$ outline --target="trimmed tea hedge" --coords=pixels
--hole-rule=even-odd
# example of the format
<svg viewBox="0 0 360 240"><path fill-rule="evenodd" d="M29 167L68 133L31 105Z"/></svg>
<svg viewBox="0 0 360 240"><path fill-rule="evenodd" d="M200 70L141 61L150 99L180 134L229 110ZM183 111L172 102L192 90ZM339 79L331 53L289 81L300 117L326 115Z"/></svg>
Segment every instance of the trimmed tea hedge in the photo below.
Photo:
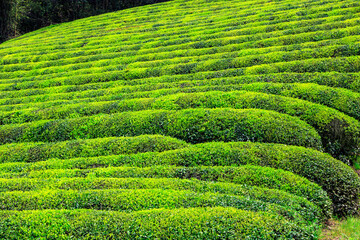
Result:
<svg viewBox="0 0 360 240"><path fill-rule="evenodd" d="M286 238L301 239L310 239L314 238L314 232L288 221L280 216L262 212L252 212L230 208L217 207L213 208L203 208L177 209L170 210L166 209L158 209L127 213L112 211L102 211L80 210L76 211L64 210L24 211L0 211L0 238L19 238L23 239L36 238L85 238L89 236L99 239L107 239L110 235L117 239L161 238L192 239L216 239L220 236L224 238L237 238L272 239Z"/></svg>
<svg viewBox="0 0 360 240"><path fill-rule="evenodd" d="M195 108L209 107L212 108L222 107L245 108L261 108L289 114L290 115L296 116L305 121L314 127L322 138L322 142L326 151L346 162L346 157L354 158L354 155L358 154L360 150L360 123L356 120L344 114L332 109L316 104L294 99L262 94L247 92L232 92L228 93L216 92L208 92L204 93L180 94L168 96L155 100L154 108L177 109L181 109L190 107Z"/></svg>
<svg viewBox="0 0 360 240"><path fill-rule="evenodd" d="M246 84L241 86L242 90L261 92L280 95L296 98L304 99L313 102L321 104L336 109L345 113L348 115L360 120L360 93L355 92L345 89L323 86L311 83L303 84L303 83L281 84L283 83L255 83L253 84Z"/></svg>
<svg viewBox="0 0 360 240"><path fill-rule="evenodd" d="M336 214L344 215L358 212L359 204L359 198L360 180L356 173L348 166L326 154L313 150L295 146L290 146L275 144L243 143L223 143L208 143L197 145L191 147L159 153L146 153L131 155L122 155L105 157L89 158L81 158L65 160L54 159L47 161L30 164L18 163L0 164L0 171L6 171L10 172L23 171L53 169L89 168L94 167L119 166L128 165L140 167L146 167L156 165L172 165L189 167L202 166L228 166L250 164L254 165L267 166L286 170L307 178L319 184L329 195L333 202Z"/></svg>
<svg viewBox="0 0 360 240"><path fill-rule="evenodd" d="M264 202L276 204L282 206L289 207L304 216L311 215L316 218L320 218L320 209L303 198L299 197L281 191L254 187L256 188L243 187L243 186L230 183L212 183L195 180L184 180L168 178L144 178L98 178L94 179L74 178L69 179L44 180L28 179L2 181L2 187L0 191L31 191L23 197L31 195L33 191L38 191L42 190L45 194L49 194L42 189L56 189L75 190L82 191L77 193L80 196L83 190L102 189L153 189L174 190L181 191L186 190L203 193L218 193L222 194L246 197L252 200L259 200ZM108 195L105 190L105 198L113 196ZM57 191L50 194L58 195ZM94 194L90 190L89 195ZM62 196L63 192L58 193ZM5 197L7 193L3 193ZM38 193L34 192L35 196Z"/></svg>
<svg viewBox="0 0 360 240"><path fill-rule="evenodd" d="M187 148L161 153L158 156L154 163L173 164L180 166L187 166L210 165L222 166L252 164L283 169L307 178L323 187L333 201L335 213L340 215L355 214L359 209L360 178L351 168L326 154L321 153L317 151L300 147L269 144L243 143L208 143L192 148Z"/></svg>
<svg viewBox="0 0 360 240"><path fill-rule="evenodd" d="M360 152L360 4L357 0L295 1L286 0L269 2L245 0L175 0L162 4L140 7L93 17L49 27L0 44L0 210L0 238L9 239L299 239L317 239L320 226L335 213L339 218L359 214L360 178L349 165L357 163Z"/></svg>
<svg viewBox="0 0 360 240"><path fill-rule="evenodd" d="M180 140L169 137L158 135L141 135L143 136L131 137L119 137L90 139L84 140L83 139L63 142L39 143L25 143L9 144L0 146L0 162L29 162L42 161L51 158L59 158L64 159L80 157L90 157L123 154L130 154L142 152L158 152L176 149L189 146L188 144Z"/></svg>
<svg viewBox="0 0 360 240"><path fill-rule="evenodd" d="M164 178L197 179L207 181L214 181L240 184L244 186L251 186L251 189L261 188L276 189L296 195L307 199L320 207L324 216L329 217L332 215L332 203L324 190L319 186L304 178L284 170L257 166L246 165L238 167L224 167L220 166L210 167L186 167L164 166L156 166L140 168L132 167L115 167L84 169L59 169L49 170L29 171L23 166L11 170L15 171L21 169L25 172L15 173L1 173L0 177L10 179L0 179L0 191L26 191L34 189L40 189L45 186L50 187L54 184L59 188L69 189L72 186L77 189L79 188L70 182L75 181L87 183L87 188L99 188L92 182L97 182L97 178ZM78 177L85 178L85 180L77 179ZM212 186L212 182L207 187Z"/></svg>
<svg viewBox="0 0 360 240"><path fill-rule="evenodd" d="M310 126L304 122L296 118L270 111L250 109L241 110L223 109L188 109L190 110L174 111L158 110L115 114L111 115L101 115L93 117L64 120L54 121L42 121L34 123L19 125L8 125L0 127L0 143L23 142L40 141L51 142L82 138L92 138L116 136L136 136L144 134L159 134L166 135L178 138L190 143L196 143L210 141L251 141L285 143L293 145L300 145L322 149L321 139L315 130Z"/></svg>
<svg viewBox="0 0 360 240"><path fill-rule="evenodd" d="M127 212L158 208L175 209L173 208L206 207L214 207L218 206L225 207L234 207L240 209L252 211L265 211L280 215L289 220L305 225L319 224L320 216L320 210L308 201L306 208L304 202L302 207L297 204L282 205L258 199L256 195L251 197L247 196L222 194L209 192L199 193L183 190L179 191L170 189L166 190L158 189L127 189L117 190L110 189L106 190L83 190L79 191L69 190L55 190L20 192L12 192L0 193L1 210L16 210L20 211L27 210L60 209L87 209L102 210L125 211Z"/></svg>
<svg viewBox="0 0 360 240"><path fill-rule="evenodd" d="M14 119L15 122L24 118L30 121L45 119L60 118L65 118L75 114L78 116L86 116L101 113L113 113L125 111L137 111L147 109L171 109L175 110L187 108L206 108L229 107L240 109L245 108L252 108L272 110L298 117L314 127L319 133L326 151L348 163L350 162L359 151L360 133L360 123L356 120L340 112L322 105L316 104L301 100L291 98L251 92L239 91L233 91L228 93L218 92L192 93L171 95L157 98L137 99L126 100L118 102L114 101L83 104L68 105L54 109L46 109L38 111L29 110L31 111L16 112ZM248 90L261 91L267 91L271 93L277 93L275 89L277 85L252 84L238 86L239 89L244 88ZM357 105L355 101L350 101L350 98L345 98L345 94L341 94L341 98L345 99L346 105ZM351 108L356 112L358 107ZM263 90L263 86L270 86ZM309 90L305 94L310 95ZM329 95L326 91L324 94Z"/></svg>

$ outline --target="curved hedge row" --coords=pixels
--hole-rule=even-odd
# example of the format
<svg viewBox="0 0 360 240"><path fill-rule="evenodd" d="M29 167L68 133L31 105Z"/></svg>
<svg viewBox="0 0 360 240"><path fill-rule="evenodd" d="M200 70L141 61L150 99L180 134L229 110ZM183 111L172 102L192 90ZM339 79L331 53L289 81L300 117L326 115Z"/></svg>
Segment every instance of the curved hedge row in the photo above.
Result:
<svg viewBox="0 0 360 240"><path fill-rule="evenodd" d="M282 50L291 51L286 53L292 56L294 52L299 53L299 49L304 50L309 52L313 49L317 49L324 44L333 45L325 48L327 52L325 56L334 55L339 56L352 55L358 50L359 46L355 44L346 45L351 41L359 41L358 36L349 36L339 39L333 39L322 41L302 43L298 44L295 51L293 46L276 46L265 48L244 48L245 44L231 44L227 46L221 46L217 48L191 49L187 49L163 52L159 53L155 55L148 50L145 54L131 58L132 62L144 61L142 62L178 57L202 56L207 58L211 57L212 59L220 53L228 57L238 57L249 56L255 64L254 56L264 57L259 54L270 53L277 53ZM99 84L113 82L121 83L123 85L144 83L144 79L134 81L130 82L119 79L122 75L121 71L113 71L105 73L80 74L64 77L45 78L38 76L43 81L34 81L34 79L28 78L4 80L0 86L0 90L5 91L9 91L31 89L39 89L52 87L78 85L93 83ZM111 60L115 62L115 59L119 57L128 57L125 52L107 53L101 55L86 55L82 57L69 58L56 61L47 61L36 64L36 67L42 67L62 63L75 64L79 65L96 60L99 64L99 60ZM199 77L206 76L206 78L217 77L213 72L199 72L185 78L187 80L199 79ZM23 64L9 64L2 67L0 64L0 69L7 67L14 70L19 68L23 68L35 67L34 64L23 63ZM164 74L162 77L156 77L151 80L152 83L170 77ZM183 75L178 75L171 77L174 79L184 79ZM232 69L219 70L220 73L231 72ZM239 79L244 79L249 78L244 76Z"/></svg>
<svg viewBox="0 0 360 240"><path fill-rule="evenodd" d="M231 183L206 182L193 179L191 180L185 180L169 178L97 178L93 179L75 178L69 179L49 179L45 180L41 179L18 179L1 181L0 192L15 191L31 191L30 194L34 191L42 191L46 193L45 189L70 190L74 190L81 191L85 190L112 189L153 189L174 190L181 191L186 190L201 193L217 193L245 197L252 200L257 200L282 206L289 207L302 215L316 215L312 217L326 219L328 216L323 216L319 207L300 197L278 190L255 187L246 187Z"/></svg>
<svg viewBox="0 0 360 240"><path fill-rule="evenodd" d="M187 148L160 153L154 161L157 164L161 163L166 164L182 166L190 166L209 165L222 166L250 164L278 168L286 170L307 178L323 187L333 201L335 214L341 215L356 214L359 210L360 182L360 178L352 169L341 162L327 155L311 149L305 149L301 147L279 145L275 144L239 143L209 143Z"/></svg>
<svg viewBox="0 0 360 240"><path fill-rule="evenodd" d="M312 126L316 129L322 138L322 142L327 152L347 162L347 157L353 160L353 156L359 153L360 149L360 123L356 120L338 111L316 104L305 101L284 97L258 93L244 92L232 92L228 93L218 92L207 92L201 93L169 95L162 98L156 99L153 105L154 108L169 109L175 109L192 108L196 107L200 108L204 107L209 108L223 107L244 108L259 108L276 111L298 117Z"/></svg>
<svg viewBox="0 0 360 240"><path fill-rule="evenodd" d="M193 81L190 77L190 79L183 77L183 81L176 81L169 76L164 77L163 83L160 79L160 83L149 81L153 78L149 79L145 78L147 82L146 84L123 85L114 84L114 86L108 83L104 84L103 88L99 88L99 86L95 84L87 84L83 86L76 86L68 87L65 93L56 93L40 95L19 96L15 94L13 98L0 99L0 105L26 104L32 108L34 103L41 105L48 104L52 101L66 100L67 101L71 100L82 101L105 101L127 98L136 97L138 96L137 92L146 92L156 90L176 93L185 91L181 88L194 86L198 87L203 86L210 87L214 90L221 90L225 83L228 82L228 85L233 85L234 90L242 88L235 86L241 84L241 80L237 81L235 80L242 77L243 73L242 69L236 69L238 70L228 73L231 76L235 76L239 75L241 76L227 80L222 77L225 73L222 72L210 75L212 77L216 77L220 79L209 80L206 74L203 76L199 76L202 81ZM262 81L271 81L272 77L267 78L260 75L250 75L249 77L243 76L248 81L253 78L257 79L258 78ZM35 89L28 92L30 93L40 93L41 90ZM282 74L273 74L277 76ZM140 78L142 82L145 79ZM143 97L147 96L142 93Z"/></svg>
<svg viewBox="0 0 360 240"><path fill-rule="evenodd" d="M93 138L115 136L136 136L146 134L160 134L175 137L191 143L196 143L210 141L252 141L285 143L293 145L299 145L321 149L322 146L320 137L314 129L303 121L293 117L271 111L246 109L247 110L215 109L191 109L179 111L147 111L115 114L111 115L102 115L91 117L65 120L51 121L44 121L20 125L8 125L0 127L0 144L15 142L20 142L43 141L47 142L62 141L80 138Z"/></svg>
<svg viewBox="0 0 360 240"><path fill-rule="evenodd" d="M158 152L176 149L190 146L183 141L174 138L158 135L141 135L143 136L131 137L119 137L88 139L83 139L61 142L39 143L21 143L2 145L0 147L0 162L29 162L42 161L51 158L57 158L64 159L80 157L91 157L122 154L130 154L142 152Z"/></svg>
<svg viewBox="0 0 360 240"><path fill-rule="evenodd" d="M334 56L334 54L338 56L348 56L355 55L359 52L360 44L354 45L350 47L347 45L333 46L329 46L318 49L305 48L301 50L294 50L290 52L282 51L278 51L262 54L256 54L253 49L252 55L240 56L238 52L224 53L217 53L208 55L196 56L191 58L187 57L176 58L152 61L138 61L130 63L128 59L118 62L118 59L112 59L111 64L116 65L127 64L127 68L134 68L139 69L152 67L151 68L169 64L182 64L187 62L190 60L194 62L204 62L202 63L197 63L195 70L197 72L211 71L232 68L240 68L249 67L255 64L257 65L262 64L280 62L284 61L284 57L287 61L311 59L316 58ZM117 82L113 84L99 82L94 84L75 88L71 86L59 86L47 87L39 89L19 89L16 91L6 91L0 92L0 99L40 95L65 93L77 90L111 88L120 84ZM83 64L86 65L89 63L77 63L75 67L79 67ZM56 66L51 69L55 70Z"/></svg>
<svg viewBox="0 0 360 240"><path fill-rule="evenodd" d="M178 208L201 207L234 207L239 209L257 212L264 211L280 215L289 220L302 225L307 225L320 224L321 216L319 208L309 202L304 201L300 204L295 202L285 205L259 199L255 196L232 195L208 192L200 193L186 190L160 189L106 189L102 190L83 190L79 191L69 190L54 190L19 192L17 191L0 193L1 210L14 210L18 211L29 210L60 209L86 209L101 210L124 211L128 212L159 208L173 209ZM293 200L290 197L289 202Z"/></svg>
<svg viewBox="0 0 360 240"><path fill-rule="evenodd" d="M209 186L216 185L213 181L239 184L251 189L262 188L280 190L301 197L305 198L317 205L322 210L323 216L328 217L332 216L332 202L324 190L316 184L304 178L287 171L265 167L247 165L236 167L221 166L209 167L186 167L164 166L156 166L140 168L132 167L114 167L83 169L75 169L67 168L48 170L36 170L30 171L30 168L40 168L36 166L12 165L11 163L8 169L2 169L0 183L0 191L24 191L41 188L45 184L50 187L55 184L59 188L72 188L72 181L86 182L88 188L95 188L93 182L97 182L97 178L167 178L196 179L208 181ZM85 180L78 179L74 180L71 178L85 178ZM49 162L45 165L49 166Z"/></svg>
<svg viewBox="0 0 360 240"><path fill-rule="evenodd" d="M147 86L148 84L165 83L180 83L186 81L190 81L198 86L203 85L205 80L208 85L224 85L235 84L235 85L259 82L290 83L314 83L327 86L346 88L358 92L360 88L360 78L358 73L327 72L323 73L280 73L261 75L251 75L239 76L242 72L238 69L228 69L214 72L204 72L182 75L167 75L159 77L147 78L131 81L123 80L124 87L127 86L140 85ZM73 91L77 90L92 89L91 84L89 88L86 83L98 82L119 81L116 77L118 76L118 72L105 73L75 76L62 78L65 82L62 84L60 80L55 83L58 85L70 84L74 85L68 89L79 98L79 93ZM24 102L30 102L29 108L33 107L34 102L38 102L36 106L40 107L40 109L53 106L50 101L42 103L38 101L46 98L31 98L30 96L31 101L25 101L29 98L22 98L23 106L10 105L0 106L0 109L5 110L9 110L22 109L26 104L24 106ZM45 81L37 81L29 83L29 87L40 88L35 84L43 84L47 87L49 83ZM17 86L22 83L17 83L16 85L12 84L10 85L8 90L18 90ZM88 101L95 101L94 95L96 94L92 93L92 99L82 99ZM82 87L76 86L77 84L86 84ZM110 95L107 99L109 101L111 97L115 97ZM5 101L5 104L9 104L9 101ZM46 99L51 100L48 95ZM78 98L77 101L81 102ZM18 104L22 103L17 101Z"/></svg>
<svg viewBox="0 0 360 240"><path fill-rule="evenodd" d="M261 92L280 95L294 98L298 98L321 104L338 110L347 114L348 115L360 120L360 93L355 92L345 89L323 86L311 83L306 84L300 83L285 84L281 83L255 83L249 84L241 85L241 90Z"/></svg>
<svg viewBox="0 0 360 240"><path fill-rule="evenodd" d="M347 163L360 151L360 123L356 120L340 112L322 105L312 103L298 99L253 92L237 91L228 93L220 92L191 93L170 95L157 98L134 99L119 101L103 102L73 105L67 105L63 107L32 111L33 110L11 113L3 113L3 116L7 116L15 122L34 121L42 119L63 118L74 116L87 116L102 113L113 113L125 111L136 111L148 109L171 109L175 110L188 108L201 107L208 108L227 107L231 107L240 109L245 108L255 108L259 109L272 110L298 117L312 126L316 129L322 138L322 142L327 152ZM351 101L345 101L347 106L354 104L356 100ZM256 90L258 85L255 84L246 86ZM273 92L272 88L268 89L265 84L266 91ZM353 112L359 107L354 107ZM237 88L247 87L243 85Z"/></svg>
<svg viewBox="0 0 360 240"><path fill-rule="evenodd" d="M280 72L314 72L335 71L354 72L358 70L357 57L331 58L331 55L326 59L327 63L324 63L326 55L322 58L316 59L307 59L299 61L294 61L286 62L281 57L282 62L272 64L256 65L257 61L251 61L247 64L241 64L240 60L232 62L231 60L226 58L214 61L211 60L198 62L188 62L178 64L172 63L171 59L158 67L150 68L146 68L141 66L137 67L136 64L129 64L130 70L123 72L123 79L132 79L156 76L197 72L203 71L203 65L208 67L205 69L213 70L215 64L217 70L233 68L240 66L251 66L245 69L245 74L258 74ZM115 70L122 70L126 65L119 60L111 62L111 61L99 61L99 67L92 63L78 64L74 64L38 69L33 69L29 71L22 71L21 68L16 71L7 71L0 73L0 77L5 80L17 78L31 77L35 75L42 75L48 79L57 76L65 76L74 75L74 73L83 73L92 68L92 72L101 72L104 68L108 71ZM312 40L317 37L318 42L322 36L325 40L331 36L331 32L328 26L323 25L318 27L321 31L309 33L299 33L292 36L283 36L283 31L277 31L276 33L256 34L251 37L253 41L259 40L265 38L272 37L272 41L276 40L289 44L293 44L297 41L301 43ZM249 37L243 36L238 36L234 38L222 36L222 38L212 39L205 41L201 41L202 48L211 47L218 45L224 45L230 41L234 44L240 44L249 41ZM352 34L343 29L336 29L335 32L344 36L354 35L359 32L359 28L355 25L358 23L354 21L348 24L349 29L355 31ZM136 72L139 68L142 73L140 77L134 76L132 69ZM183 40L189 41L189 39L178 39L179 46ZM196 46L196 41L186 47ZM276 44L268 42L269 47ZM254 64L259 67L254 68ZM187 46L182 45L183 49ZM233 31L228 34L234 34ZM273 60L277 60L276 56ZM147 69L146 73L143 69ZM166 43L161 44L166 46ZM259 60L261 64L261 57ZM154 48L154 44L151 44Z"/></svg>
<svg viewBox="0 0 360 240"><path fill-rule="evenodd" d="M358 119L360 119L359 107L360 95L359 93L344 89L329 87L312 83L266 83L262 82L248 83L237 83L230 80L228 84L223 83L222 85L233 85L235 89L242 90L274 94L303 99L328 106L334 108ZM40 120L61 118L66 118L72 116L86 116L101 113L112 113L120 111L128 111L141 110L147 107L151 103L151 99L137 99L142 102L134 102L131 106L129 100L126 103L114 101L98 102L90 102L83 106L78 106L81 104L69 104L55 108L46 108L37 110L33 109L25 109L21 111L17 111L3 112L0 116L0 124L21 123ZM209 86L218 85L217 83L213 84L207 80L201 81L182 81L178 83L171 83L162 86L166 88L171 88L183 86L190 87L194 87L200 84ZM153 89L154 83L141 85L140 91L146 91L146 88ZM81 88L73 88L78 91L84 90ZM135 93L138 89L133 89ZM126 93L131 90L125 90Z"/></svg>
<svg viewBox="0 0 360 240"><path fill-rule="evenodd" d="M227 166L251 164L254 165L267 166L286 170L307 178L319 184L329 195L333 202L335 213L339 215L356 214L359 208L359 199L360 181L359 177L350 167L326 154L313 150L295 146L290 146L275 144L243 143L210 143L195 145L191 147L159 153L144 153L132 155L122 155L106 157L88 158L81 158L66 160L62 160L54 159L47 161L30 164L20 163L10 163L0 165L0 171L9 172L52 169L91 168L91 167L120 166L126 165L128 166L147 167L157 165L172 165L189 167L202 166Z"/></svg>
<svg viewBox="0 0 360 240"><path fill-rule="evenodd" d="M162 37L157 37L158 40L165 40L160 44L164 47L160 49L155 49L157 57L149 57L147 56L149 52L153 51L154 44L143 43L144 48L132 55L134 51L131 47L135 46L139 43L128 42L122 46L122 50L120 53L116 52L108 52L111 46L104 46L96 48L93 44L92 48L87 47L85 51L77 54L83 55L82 60L65 57L62 59L52 59L58 61L47 61L51 59L48 59L39 60L43 57L42 56L30 60L31 56L31 53L44 50L44 46L36 46L37 51L27 52L29 51L24 51L17 56L22 55L22 63L16 62L17 59L13 57L1 61L1 64L6 64L0 70L4 70L4 72L10 73L16 71L21 72L23 76L27 72L36 69L46 72L54 72L55 70L49 71L49 67L56 69L57 73L62 72L57 69L64 66L67 66L66 70L78 70L71 65L78 63L83 69L93 65L87 64L89 63L105 61L109 59L114 59L118 61L109 62L113 64L117 63L121 64L128 63L139 62L150 59L160 60L165 59L169 60L174 58L187 56L192 57L214 54L213 49L206 49L202 51L195 51L190 47L199 45L199 40L203 40L200 44L206 41L205 44L213 44L216 40L219 41L224 40L234 35L234 31L224 31L226 28L226 24L222 23L217 25L222 25L222 27L217 27L211 26L215 32L197 38L192 44L186 44L187 42L182 39L177 39L178 46L174 45L174 40L172 41L162 35ZM254 41L259 40L260 36L277 38L281 38L282 34L289 35L289 31L282 31L300 23L296 21L295 22L291 21L286 24L276 24L276 31L273 30L266 34L261 34L261 32L269 28L267 24L260 26L255 26L249 29L249 25L245 28L237 29L235 38L237 43L235 47L228 43L221 44L220 53L229 52L228 48L236 50L246 49L246 47L251 48L249 42L244 41L244 36L252 34L253 35L257 35ZM337 28L344 28L337 22L341 18L341 14L335 13L340 16L330 16L325 18L327 23L328 24L322 24L324 23L317 24L316 20L308 20L308 24L315 24L311 30L325 30L332 31ZM318 48L313 57L324 56L322 55L339 56L339 55L343 49L336 51L333 53L331 48L326 51L320 51L324 48L325 50L328 46L320 45L322 48ZM297 30L292 29L294 35L300 35L310 29L302 23L302 26ZM356 18L349 18L346 23L346 27L350 28L356 27ZM193 50L186 54L176 54L176 50L180 50L185 49ZM101 55L93 56L95 51L108 50L105 54ZM54 53L47 54L50 58L54 55L60 55L62 53L54 50ZM348 32L340 30L344 38L352 34ZM268 53L261 48L257 51L254 54ZM306 43L306 41L301 41L298 36L294 39L300 43ZM284 52L291 56L291 53L280 48L280 53ZM65 49L67 50L65 54L69 55L69 51L73 53L74 49ZM272 43L273 48L278 49L280 45ZM347 56L356 51L356 50L350 51L343 55ZM282 58L279 60L289 59L289 56ZM194 29L191 34L194 41ZM11 50L20 49L13 46ZM271 61L275 61L279 58L272 58ZM33 62L25 62L26 59ZM104 39L102 39L101 43L104 43ZM13 75L8 74L8 78ZM228 22L228 19L223 19ZM194 50L199 50L198 47ZM296 49L303 49L299 47ZM139 36L143 37L145 36L141 35ZM301 53L296 55L302 55ZM260 62L263 59L259 59ZM327 34L323 34L325 35L330 36ZM101 64L99 63L94 66ZM213 39L215 37L218 39Z"/></svg>
<svg viewBox="0 0 360 240"><path fill-rule="evenodd" d="M146 84L135 85L125 86L120 86L116 85L112 89L107 83L104 89L97 90L97 85L91 84L80 86L69 87L67 93L37 96L29 96L17 98L0 99L1 109L6 111L18 109L41 107L40 109L52 106L58 106L61 99L63 104L68 104L86 102L107 101L125 99L140 97L156 97L162 94L169 94L192 91L193 92L216 90L229 91L238 89L242 90L239 84L248 83L252 83L254 76L257 81L276 81L277 75L281 76L280 83L282 78L301 77L299 78L309 77L311 83L311 77L305 74L299 76L292 74L273 74L276 76L260 75L255 75L239 77L232 77L241 74L241 70L235 70L229 73L223 72L209 73L211 77L220 78L218 79L208 79L207 75L199 76L202 81L194 81L183 76L181 81L177 82L176 78L174 79L170 76L164 77L164 82L156 83L154 79L142 79ZM339 77L333 80L355 81L356 73L349 76L339 73ZM319 77L320 81L326 81L327 75L314 75ZM4 115L3 121L8 121ZM299 81L302 82L308 82L304 79ZM222 78L229 74L229 78ZM355 88L357 83L353 83ZM189 88L194 86L197 88ZM338 79L342 77L343 79ZM291 79L290 81L295 81Z"/></svg>
<svg viewBox="0 0 360 240"><path fill-rule="evenodd" d="M158 209L128 213L109 211L98 211L80 210L76 211L62 210L30 211L0 211L0 237L18 239L41 238L84 238L90 236L97 239L106 239L110 236L115 236L119 239L159 238L194 239L216 239L220 236L224 238L234 238L273 239L290 238L299 240L306 239L313 239L316 233L273 214L261 212L252 212L231 208L216 207L212 208L203 208L177 209L172 210L164 209Z"/></svg>

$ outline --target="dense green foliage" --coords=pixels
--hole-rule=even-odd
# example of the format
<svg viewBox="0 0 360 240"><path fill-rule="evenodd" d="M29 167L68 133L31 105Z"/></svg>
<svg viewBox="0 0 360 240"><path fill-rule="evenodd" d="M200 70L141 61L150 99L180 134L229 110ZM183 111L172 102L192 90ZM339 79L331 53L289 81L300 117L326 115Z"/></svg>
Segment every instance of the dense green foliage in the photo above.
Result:
<svg viewBox="0 0 360 240"><path fill-rule="evenodd" d="M0 180L0 191L21 191L38 190L43 188L78 189L92 189L105 188L103 184L108 181L113 182L120 178L166 178L197 179L208 182L217 181L239 184L245 186L251 186L252 189L259 187L270 189L276 189L296 195L307 199L320 207L324 216L328 217L332 215L332 203L325 191L319 186L302 177L283 170L257 166L247 165L236 167L221 166L209 167L179 167L162 165L142 168L132 167L116 167L81 169L59 169L16 172L4 172L0 175L3 179ZM213 184L208 183L204 190ZM164 184L162 188L168 188ZM111 180L103 179L105 178L111 178ZM250 190L246 187L246 192ZM83 180L78 178L86 178Z"/></svg>
<svg viewBox="0 0 360 240"><path fill-rule="evenodd" d="M335 214L339 217L360 214L360 178L352 168L357 166L360 156L360 3L355 0L300 1L202 0L175 0L115 12L40 29L0 44L0 238L11 239L318 239L319 227ZM17 20L20 24L22 15L35 16L27 22L36 21L35 8L21 8L26 3L44 12L43 24L56 22L48 8L66 21L86 15L119 8L124 1L102 1L85 1L75 6L75 1L19 1ZM144 4L143 0L131 4Z"/></svg>
<svg viewBox="0 0 360 240"><path fill-rule="evenodd" d="M176 149L189 146L188 144L182 141L170 137L166 137L159 135L142 135L137 137L103 138L82 140L84 139L64 142L41 143L43 142L16 144L0 145L0 162L29 162L42 161L51 158L59 158L63 159L81 157L90 157L123 154L130 154L142 152L155 152Z"/></svg>
<svg viewBox="0 0 360 240"><path fill-rule="evenodd" d="M229 207L234 207L240 209L254 211L266 211L274 213L279 213L286 218L302 224L309 225L309 222L316 223L320 217L319 210L313 205L304 201L297 201L288 195L288 201L293 200L291 204L278 203L282 199L272 199L273 203L267 199L263 200L255 194L249 200L249 196L242 196L238 191L235 197L230 191L226 194L214 193L197 193L192 191L180 190L145 189L123 189L119 190L115 189L99 190L83 190L79 191L73 190L48 190L42 191L20 192L14 191L0 194L1 210L17 210L21 211L26 210L57 209L87 209L125 211L129 212L157 208L164 208L171 209L185 207L214 207L218 206Z"/></svg>
<svg viewBox="0 0 360 240"><path fill-rule="evenodd" d="M46 141L51 142L82 138L93 138L117 136L137 136L143 134L164 134L184 140L191 143L196 143L210 141L249 141L285 143L322 149L321 139L317 132L307 124L297 118L271 111L244 109L246 110L220 109L204 109L200 108L178 111L159 110L153 111L140 111L128 113L121 113L109 115L101 115L83 118L75 118L68 120L42 121L19 125L8 125L0 127L0 144L16 142ZM292 131L292 129L297 129L297 136Z"/></svg>
<svg viewBox="0 0 360 240"><path fill-rule="evenodd" d="M0 42L12 37L15 37L28 32L53 24L65 22L74 20L99 14L142 5L163 2L167 0L82 0L80 1L72 0L4 0L0 4Z"/></svg>
<svg viewBox="0 0 360 240"><path fill-rule="evenodd" d="M11 173L24 173L35 170L60 169L87 169L95 167L125 166L147 167L157 165L172 165L189 167L200 166L236 166L248 164L278 168L293 172L297 174L305 177L319 184L328 193L334 204L335 212L340 215L356 213L359 207L360 179L353 170L349 167L327 155L314 150L307 149L299 147L293 147L282 145L266 144L244 143L207 143L160 153L152 153L152 152L127 155L119 155L95 157L86 157L62 160L60 159L53 159L32 163L9 163L0 165L0 171Z"/></svg>
<svg viewBox="0 0 360 240"><path fill-rule="evenodd" d="M20 212L10 211L0 211L0 223L2 227L0 231L0 236L4 238L20 239L43 238L80 238L97 239L111 236L115 239L168 238L173 239L219 239L217 237L242 239L246 237L256 239L309 239L313 238L312 232L279 216L263 212L250 212L227 207L218 207L214 208L197 208L168 210L164 209L158 209L126 213L110 211L83 210L79 211L59 210L35 211L24 211Z"/></svg>

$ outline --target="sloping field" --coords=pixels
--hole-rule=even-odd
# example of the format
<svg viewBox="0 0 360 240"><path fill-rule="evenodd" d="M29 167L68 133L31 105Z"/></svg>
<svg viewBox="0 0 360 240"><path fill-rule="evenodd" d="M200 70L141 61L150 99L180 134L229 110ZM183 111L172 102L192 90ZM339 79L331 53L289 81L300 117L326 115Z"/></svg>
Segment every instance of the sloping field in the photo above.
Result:
<svg viewBox="0 0 360 240"><path fill-rule="evenodd" d="M317 239L322 225L333 216L349 216L359 214L360 179L351 166L360 160L360 2L356 0L276 0L261 1L239 0L175 0L169 2L130 9L41 29L0 45L0 239Z"/></svg>

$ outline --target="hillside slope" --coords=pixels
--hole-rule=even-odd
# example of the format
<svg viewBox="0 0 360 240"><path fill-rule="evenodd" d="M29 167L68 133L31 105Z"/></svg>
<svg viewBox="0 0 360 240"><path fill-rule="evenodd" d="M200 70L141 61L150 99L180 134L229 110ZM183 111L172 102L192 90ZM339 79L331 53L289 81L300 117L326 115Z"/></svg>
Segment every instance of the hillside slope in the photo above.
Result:
<svg viewBox="0 0 360 240"><path fill-rule="evenodd" d="M0 238L8 239L231 239L317 239L321 225L333 215L346 216L359 214L360 179L350 166L360 160L360 3L355 0L278 0L274 1L220 0L177 0L164 3L124 10L41 29L0 45L0 223Z"/></svg>

